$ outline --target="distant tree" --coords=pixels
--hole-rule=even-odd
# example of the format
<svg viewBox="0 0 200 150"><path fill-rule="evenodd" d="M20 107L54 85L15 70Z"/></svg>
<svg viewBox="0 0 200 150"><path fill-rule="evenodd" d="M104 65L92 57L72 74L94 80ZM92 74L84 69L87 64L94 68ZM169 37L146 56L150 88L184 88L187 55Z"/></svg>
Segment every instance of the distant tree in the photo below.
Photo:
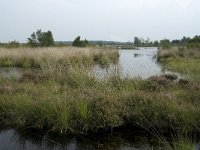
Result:
<svg viewBox="0 0 200 150"><path fill-rule="evenodd" d="M9 42L7 47L10 48L16 48L20 46L20 43L19 42L14 40L14 41Z"/></svg>
<svg viewBox="0 0 200 150"><path fill-rule="evenodd" d="M79 36L75 38L72 44L72 46L78 47L82 44L79 43L81 43L80 40L80 36Z"/></svg>
<svg viewBox="0 0 200 150"><path fill-rule="evenodd" d="M154 42L149 39L150 38L145 39L137 37L134 37L134 46L137 47L153 47L154 46Z"/></svg>
<svg viewBox="0 0 200 150"><path fill-rule="evenodd" d="M89 43L85 38L85 40L81 40L81 37L79 36L75 38L72 44L72 46L79 47L86 47L90 44Z"/></svg>
<svg viewBox="0 0 200 150"><path fill-rule="evenodd" d="M103 46L103 42L102 41L98 41L97 43L101 48Z"/></svg>
<svg viewBox="0 0 200 150"><path fill-rule="evenodd" d="M175 39L176 40L172 40L171 43L172 45L177 46L181 44L181 40Z"/></svg>
<svg viewBox="0 0 200 150"><path fill-rule="evenodd" d="M160 46L159 45L159 42L158 41L154 41L153 45L156 47Z"/></svg>
<svg viewBox="0 0 200 150"><path fill-rule="evenodd" d="M44 35L45 35L44 46L53 46L54 44L54 40L53 35L51 31L47 31Z"/></svg>
<svg viewBox="0 0 200 150"><path fill-rule="evenodd" d="M147 47L151 45L150 43L150 39L148 37L145 41L144 39L144 47Z"/></svg>
<svg viewBox="0 0 200 150"><path fill-rule="evenodd" d="M140 38L136 37L134 37L134 46L136 47L140 47L141 46L141 42Z"/></svg>
<svg viewBox="0 0 200 150"><path fill-rule="evenodd" d="M54 41L52 32L51 31L43 32L41 30L37 30L35 34L35 32L32 33L30 38L28 38L28 43L26 43L32 47L47 47L52 46L54 45Z"/></svg>
<svg viewBox="0 0 200 150"><path fill-rule="evenodd" d="M85 40L81 41L81 47L86 47L90 44L89 43L86 38Z"/></svg>
<svg viewBox="0 0 200 150"><path fill-rule="evenodd" d="M160 41L160 45L163 49L167 49L171 48L171 45L170 40L166 39L164 39Z"/></svg>
<svg viewBox="0 0 200 150"><path fill-rule="evenodd" d="M154 47L154 45L153 41L150 41L147 46L150 47Z"/></svg>
<svg viewBox="0 0 200 150"><path fill-rule="evenodd" d="M30 38L28 38L28 40L27 44L32 47L38 47L39 45L39 41L36 35L36 33L32 33Z"/></svg>
<svg viewBox="0 0 200 150"><path fill-rule="evenodd" d="M0 43L0 47L6 47L6 43Z"/></svg>
<svg viewBox="0 0 200 150"><path fill-rule="evenodd" d="M191 37L185 37L185 36L181 39L181 43L180 44L185 46L185 44L186 46L191 39L189 38Z"/></svg>
<svg viewBox="0 0 200 150"><path fill-rule="evenodd" d="M187 46L189 48L200 48L200 36L196 36L194 37L188 41Z"/></svg>

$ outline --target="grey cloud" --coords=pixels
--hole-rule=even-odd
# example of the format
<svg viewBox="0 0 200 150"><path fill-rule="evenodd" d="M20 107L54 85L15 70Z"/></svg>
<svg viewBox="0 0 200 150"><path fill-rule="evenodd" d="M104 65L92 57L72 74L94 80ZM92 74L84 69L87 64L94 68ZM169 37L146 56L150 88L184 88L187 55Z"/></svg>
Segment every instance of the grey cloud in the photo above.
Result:
<svg viewBox="0 0 200 150"><path fill-rule="evenodd" d="M0 37L0 41L5 42L13 40L18 40L25 43L27 37L34 31L37 29L50 30L54 33L55 40L73 40L75 36L79 35L92 40L108 40L129 41L133 40L133 36L149 37L152 39L157 39L168 38L172 39L177 38L181 38L183 35L188 36L193 36L200 33L200 9L197 8L200 6L200 1L196 0L33 0L0 0L0 16L1 20Z"/></svg>

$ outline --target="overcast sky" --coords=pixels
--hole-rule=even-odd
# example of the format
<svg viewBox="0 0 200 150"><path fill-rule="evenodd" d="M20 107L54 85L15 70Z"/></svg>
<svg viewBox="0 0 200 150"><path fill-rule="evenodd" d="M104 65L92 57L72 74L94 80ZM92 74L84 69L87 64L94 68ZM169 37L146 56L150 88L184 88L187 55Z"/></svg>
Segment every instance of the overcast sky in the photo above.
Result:
<svg viewBox="0 0 200 150"><path fill-rule="evenodd" d="M89 40L103 40L126 41L133 41L133 37L136 36L153 39L153 40L167 38L171 39L180 38L183 36L192 36L200 34L200 0L0 0L0 42L6 42L14 40L17 40L21 42L26 42L27 37L29 37L31 33L41 28L43 31L52 30L55 40L59 41L73 40L78 35Z"/></svg>

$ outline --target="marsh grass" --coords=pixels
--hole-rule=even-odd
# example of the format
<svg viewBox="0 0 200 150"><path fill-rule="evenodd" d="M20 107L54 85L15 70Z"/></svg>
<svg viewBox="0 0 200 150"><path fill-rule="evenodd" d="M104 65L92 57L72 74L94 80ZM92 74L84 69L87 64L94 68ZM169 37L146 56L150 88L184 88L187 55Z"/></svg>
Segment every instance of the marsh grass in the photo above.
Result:
<svg viewBox="0 0 200 150"><path fill-rule="evenodd" d="M147 130L150 134L156 138L169 150L195 150L199 148L195 147L196 146L198 145L197 142L198 137L197 139L195 132L191 132L191 125L188 129L187 126L187 124L184 128L183 126L178 128L175 128L177 127L173 125L175 124L170 124L170 128L167 129L171 129L167 132L160 132L159 128L156 127L155 124L153 124L151 120L146 120L145 125L144 123L142 127ZM190 115L189 114L188 117L189 118ZM187 119L186 117L185 119ZM192 113L191 115L192 116ZM145 119L145 116L144 117Z"/></svg>
<svg viewBox="0 0 200 150"><path fill-rule="evenodd" d="M173 150L195 150L195 145L193 141L187 138L182 138L173 143Z"/></svg>
<svg viewBox="0 0 200 150"><path fill-rule="evenodd" d="M168 69L172 71L181 73L182 75L191 80L197 81L196 80L200 81L200 51L199 49L195 49L177 48L172 48L168 50L166 50L160 49L158 53L158 60Z"/></svg>
<svg viewBox="0 0 200 150"><path fill-rule="evenodd" d="M0 48L0 66L3 67L11 67L32 68L42 68L40 67L44 64L53 63L60 63L68 65L82 64L86 65L90 65L94 63L98 63L103 65L111 63L115 63L118 61L119 55L117 51L118 50L112 49L92 48L79 48L69 47L59 48L55 47L47 48L25 48L21 47L21 48L12 49Z"/></svg>
<svg viewBox="0 0 200 150"><path fill-rule="evenodd" d="M159 133L159 132L155 130L153 132L151 129L150 133L156 138L159 139L160 143L162 143L165 147L166 149L171 150L195 150L199 149L199 147L194 136L190 137L192 136L186 134L186 133L177 132L175 133L171 133L171 134L167 136Z"/></svg>
<svg viewBox="0 0 200 150"><path fill-rule="evenodd" d="M196 48L190 49L183 47L173 47L169 49L159 49L158 54L158 60L160 60L168 58L200 58L200 53L199 49Z"/></svg>
<svg viewBox="0 0 200 150"><path fill-rule="evenodd" d="M30 128L45 129L62 133L86 133L91 132L96 133L100 131L111 131L116 127L127 126L138 127L158 133L170 133L170 131L183 132L195 132L199 131L200 119L200 107L199 96L200 85L198 81L193 82L191 81L185 85L181 85L175 81L170 80L164 76L160 77L153 77L146 80L122 78L117 74L101 80L97 80L94 76L90 75L90 70L87 63L82 63L83 56L89 59L92 58L92 63L105 59L114 61L118 54L113 51L100 51L96 53L90 52L93 50L81 49L77 49L77 54L73 51L71 55L63 47L56 56L56 49L42 50L40 56L36 49L30 49L31 53L26 55L21 55L26 50L21 50L21 54L17 54L18 50L8 53L2 53L2 57L9 57L20 61L22 57L31 58L40 62L40 69L34 69L30 71L25 71L21 79L12 79L0 78L0 123L9 126L24 128ZM67 61L69 61L74 65L69 65L65 63L65 56ZM45 52L50 52L47 57ZM80 51L84 54L79 55ZM66 51L67 56L63 55ZM43 59L44 56L48 58Z"/></svg>
<svg viewBox="0 0 200 150"><path fill-rule="evenodd" d="M46 129L62 133L69 132L75 132L82 133L103 131L111 130L116 127L124 126L128 125L149 128L154 127L160 132L165 132L169 131L171 126L176 130L183 130L195 131L197 126L199 126L200 115L199 104L198 100L193 101L194 96L191 94L187 97L184 97L181 93L194 93L198 97L195 93L198 93L198 87L194 87L192 83L187 84L187 88L190 87L190 91L176 84L172 86L163 86L159 84L156 84L156 89L154 81L149 80L131 79L123 79L118 76L113 76L103 80L97 80L92 76L90 76L87 67L83 66L75 66L70 68L62 64L58 65L49 64L40 70L40 78L39 82L35 82L35 76L37 76L34 71L28 74L29 80L20 80L4 79L0 80L0 84L2 88L0 99L0 122L4 124L17 127ZM13 91L8 93L4 87L9 87ZM150 121L151 126L148 125Z"/></svg>
<svg viewBox="0 0 200 150"><path fill-rule="evenodd" d="M200 59L184 58L186 59L168 59L166 62L166 67L171 70L174 71L179 72L183 75L192 80L200 80Z"/></svg>

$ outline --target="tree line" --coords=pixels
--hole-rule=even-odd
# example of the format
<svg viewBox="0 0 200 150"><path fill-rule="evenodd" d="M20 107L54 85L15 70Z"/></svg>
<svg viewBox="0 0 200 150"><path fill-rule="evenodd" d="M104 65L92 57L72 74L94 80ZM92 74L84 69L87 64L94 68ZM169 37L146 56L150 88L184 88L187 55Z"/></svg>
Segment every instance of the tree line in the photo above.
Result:
<svg viewBox="0 0 200 150"><path fill-rule="evenodd" d="M16 48L22 46L36 47L48 47L55 46L55 41L54 40L53 35L51 31L43 32L41 31L43 30L37 30L35 33L34 31L28 39L27 37L27 43L23 43L23 44L18 42L18 41L15 40L8 43L0 43L0 47L12 48ZM89 42L85 39L86 40L81 40L81 37L79 36L75 38L72 44L72 46L77 47L85 47L89 46ZM59 44L56 45L57 47Z"/></svg>
<svg viewBox="0 0 200 150"><path fill-rule="evenodd" d="M192 38L183 36L183 38L179 39L172 40L170 41L169 39L165 39L158 41L150 41L148 37L145 41L143 38L135 37L134 38L134 42L133 42L135 47L153 47L153 46L157 47L161 47L165 49L168 49L175 46L181 47L194 48L200 48L200 36L197 35Z"/></svg>
<svg viewBox="0 0 200 150"><path fill-rule="evenodd" d="M200 48L200 36L196 35L196 36L192 38L184 36L182 39L177 39L173 40L165 39L158 41L159 40L153 41L152 42L149 38L145 39L137 37L134 37L134 41L132 42L126 42L126 44L131 44L135 47L161 47L165 49L168 49L174 46L183 46L189 48ZM40 30L35 31L37 32L33 32L29 38L27 38L27 43L22 44L17 41L12 41L8 43L0 43L0 47L14 48L22 46L37 47L42 47L59 46L59 44L55 44L55 43L52 32L51 31L43 32ZM80 36L77 36L72 43L72 46L79 47L86 47L91 45L93 43L89 43L87 39L83 40L82 41ZM96 43L95 45L94 43L93 45L105 46L106 45ZM65 46L62 44L60 44L60 46ZM112 46L112 45L113 44L109 45Z"/></svg>

